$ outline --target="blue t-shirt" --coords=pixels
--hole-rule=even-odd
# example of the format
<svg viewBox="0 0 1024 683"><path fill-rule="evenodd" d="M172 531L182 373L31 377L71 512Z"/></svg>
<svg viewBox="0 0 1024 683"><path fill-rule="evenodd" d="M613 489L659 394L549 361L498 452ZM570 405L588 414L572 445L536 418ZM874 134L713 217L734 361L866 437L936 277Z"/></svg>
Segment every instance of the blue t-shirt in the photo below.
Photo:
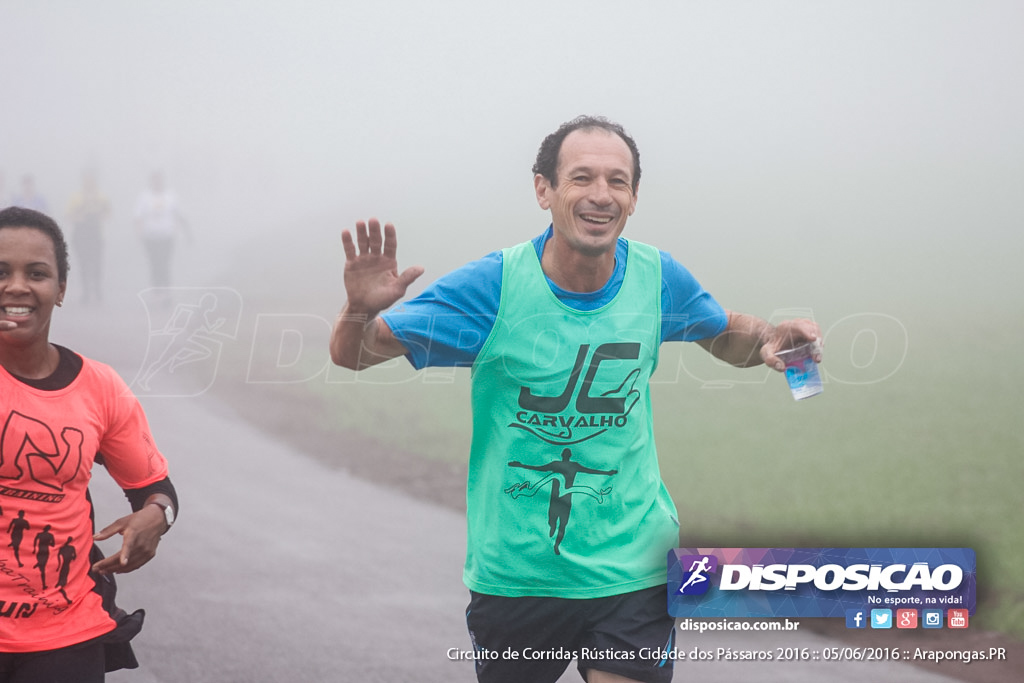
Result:
<svg viewBox="0 0 1024 683"><path fill-rule="evenodd" d="M428 367L471 366L492 330L499 306L502 276L502 254L499 250L441 277L415 298L397 305L381 316L394 335L406 347L408 360L417 369ZM725 330L728 321L726 312L683 266L665 252L660 252L662 264L661 302L662 306L661 341L693 341L716 336ZM549 286L558 299L571 308L587 311L603 307L617 294L623 280L628 253L628 241L620 237L617 241L614 272L604 286L593 292L583 293L564 291L548 278ZM551 227L532 240L539 260L552 231Z"/></svg>

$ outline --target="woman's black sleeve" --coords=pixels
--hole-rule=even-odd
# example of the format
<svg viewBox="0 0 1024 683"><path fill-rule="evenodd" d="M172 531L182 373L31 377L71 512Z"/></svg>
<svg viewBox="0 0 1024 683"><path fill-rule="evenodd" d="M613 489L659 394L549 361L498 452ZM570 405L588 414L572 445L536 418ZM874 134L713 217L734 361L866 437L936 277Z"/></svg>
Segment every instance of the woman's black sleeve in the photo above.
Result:
<svg viewBox="0 0 1024 683"><path fill-rule="evenodd" d="M172 502L176 517L179 512L178 498L174 487L168 476L166 478L144 487L135 489L123 489L126 496L129 501L133 511L139 511L144 505L149 496L158 493L162 493L168 496Z"/></svg>

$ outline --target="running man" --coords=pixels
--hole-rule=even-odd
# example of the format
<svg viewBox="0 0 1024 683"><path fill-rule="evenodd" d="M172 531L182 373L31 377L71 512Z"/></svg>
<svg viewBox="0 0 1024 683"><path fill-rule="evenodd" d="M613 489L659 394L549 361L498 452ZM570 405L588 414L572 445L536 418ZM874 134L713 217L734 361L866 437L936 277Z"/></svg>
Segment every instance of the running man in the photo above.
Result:
<svg viewBox="0 0 1024 683"><path fill-rule="evenodd" d="M33 551L36 555L37 562L32 568L38 568L40 572L42 587L45 591L48 587L46 581L46 568L48 563L50 548L56 544L54 536L50 533L51 525L47 524L36 536L33 543Z"/></svg>
<svg viewBox="0 0 1024 683"><path fill-rule="evenodd" d="M25 510L20 510L17 517L12 520L8 527L8 531L11 541L8 545L13 549L14 555L19 567L25 567L21 561L20 556L20 546L24 532L30 528L30 524L25 519Z"/></svg>
<svg viewBox="0 0 1024 683"><path fill-rule="evenodd" d="M706 574L710 569L709 564L709 557L705 556L698 561L694 561L689 568L690 576L682 585L679 589L679 593L683 593L685 589L692 585L702 583L708 580Z"/></svg>
<svg viewBox="0 0 1024 683"><path fill-rule="evenodd" d="M202 296L198 305L179 304L162 329L151 334L155 337L167 337L171 338L157 359L149 365L137 383L139 387L145 391L149 391L152 379L165 368L171 374L180 366L205 360L214 354L215 350L210 347L218 343L209 336L215 334L225 321L224 317L212 319L211 315L217 310L218 298L209 292Z"/></svg>
<svg viewBox="0 0 1024 683"><path fill-rule="evenodd" d="M673 660L643 658L643 649L672 651L675 623L666 610L667 552L678 544L679 525L675 506L660 476L653 436L649 383L661 342L693 340L722 361L744 368L765 363L777 370L785 369L775 352L821 337L817 324L809 320L786 321L775 327L760 318L724 310L682 265L657 248L620 237L636 206L641 172L637 145L621 126L601 118L581 117L563 125L542 142L533 171L537 203L551 214L551 226L533 240L490 254L442 277L417 297L393 308L424 270L417 265L399 272L395 226L370 219L343 233L347 302L336 320L329 344L334 363L357 371L404 354L414 366L471 366L473 427L467 491L468 545L463 580L471 591L467 622L475 648L491 651L576 651L578 671L590 683L671 680ZM550 551L550 501L506 493L520 482L516 468L550 464L552 447L570 448L575 462L591 471L604 471L614 489L604 503L585 495L574 499L572 528L560 540L557 554ZM486 682L555 682L569 665L566 660L522 658L477 659L477 678Z"/></svg>
<svg viewBox="0 0 1024 683"><path fill-rule="evenodd" d="M74 538L69 536L66 542L58 552L58 579L56 585L64 598L68 605L72 605L72 601L65 589L67 585L71 564L77 557L77 552L73 544Z"/></svg>
<svg viewBox="0 0 1024 683"><path fill-rule="evenodd" d="M561 459L542 465L529 465L516 461L509 462L508 466L550 473L538 482L523 482L505 490L515 498L521 495L532 495L543 486L550 482L551 488L548 517L549 525L549 536L555 537L554 552L559 555L559 546L564 537L572 507L572 495L578 493L590 496L601 503L606 495L611 492L611 487L598 490L588 486L575 485L576 474L582 473L609 476L617 474L617 470L599 470L582 466L571 460L572 451L568 448L562 450Z"/></svg>

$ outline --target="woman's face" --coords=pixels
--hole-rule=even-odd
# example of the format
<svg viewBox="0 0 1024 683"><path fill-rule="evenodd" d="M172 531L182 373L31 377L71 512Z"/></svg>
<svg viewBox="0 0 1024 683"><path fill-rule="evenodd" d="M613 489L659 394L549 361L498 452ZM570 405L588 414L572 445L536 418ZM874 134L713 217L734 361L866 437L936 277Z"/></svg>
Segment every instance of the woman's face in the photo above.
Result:
<svg viewBox="0 0 1024 683"><path fill-rule="evenodd" d="M0 341L12 344L24 344L47 341L53 308L64 298L66 283L59 280L54 244L49 236L43 231L28 227L0 227Z"/></svg>

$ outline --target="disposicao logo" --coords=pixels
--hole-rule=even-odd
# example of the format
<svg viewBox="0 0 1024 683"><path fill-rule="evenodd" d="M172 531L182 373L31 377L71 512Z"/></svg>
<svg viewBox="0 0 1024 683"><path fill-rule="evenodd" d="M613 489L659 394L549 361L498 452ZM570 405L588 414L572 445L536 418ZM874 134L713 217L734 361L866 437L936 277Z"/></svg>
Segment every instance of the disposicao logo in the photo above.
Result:
<svg viewBox="0 0 1024 683"><path fill-rule="evenodd" d="M679 561L685 566L690 567L684 574L682 583L678 590L679 595L700 595L706 593L711 584L709 575L716 572L718 565L718 558L713 555L691 555L679 557Z"/></svg>
<svg viewBox="0 0 1024 683"><path fill-rule="evenodd" d="M967 548L683 548L670 551L668 557L668 608L671 615L677 617L846 617L851 628L860 628L860 624L850 623L854 611L867 612L898 607L914 611L932 607L959 608L968 613L973 611L976 599L976 571L974 550ZM872 620L871 627L893 628L891 615L887 626L881 626Z"/></svg>

